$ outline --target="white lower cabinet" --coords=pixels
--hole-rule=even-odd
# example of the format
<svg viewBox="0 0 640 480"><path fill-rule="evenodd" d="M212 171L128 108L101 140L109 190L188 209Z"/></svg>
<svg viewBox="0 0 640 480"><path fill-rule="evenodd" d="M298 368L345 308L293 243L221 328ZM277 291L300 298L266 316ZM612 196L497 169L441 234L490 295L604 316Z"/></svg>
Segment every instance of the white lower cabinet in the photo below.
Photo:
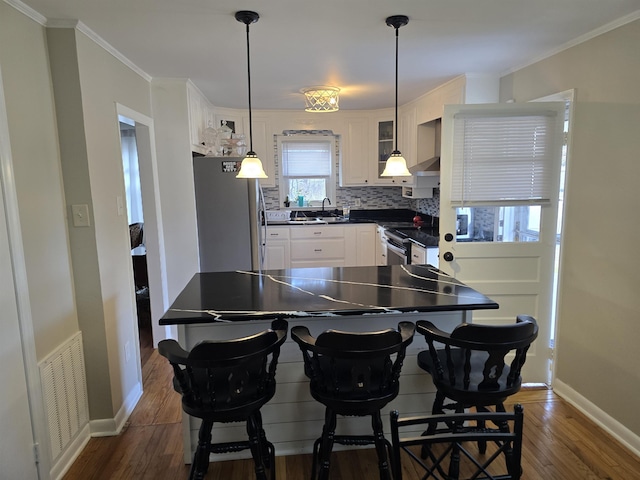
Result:
<svg viewBox="0 0 640 480"><path fill-rule="evenodd" d="M346 253L344 266L369 266L376 265L376 224L352 224L345 227L345 243Z"/></svg>
<svg viewBox="0 0 640 480"><path fill-rule="evenodd" d="M290 267L290 230L288 226L273 226L267 228L266 236L265 259L264 268L268 270L271 269L282 269Z"/></svg>
<svg viewBox="0 0 640 480"><path fill-rule="evenodd" d="M439 251L438 247L432 247L426 248L416 244L411 244L411 264L428 264L438 268L439 264Z"/></svg>
<svg viewBox="0 0 640 480"><path fill-rule="evenodd" d="M376 260L375 265L380 266L387 265L387 242L386 237L384 234L384 227L377 225L376 234L375 254Z"/></svg>
<svg viewBox="0 0 640 480"><path fill-rule="evenodd" d="M426 248L420 246L415 244L411 244L411 264L426 264L427 253Z"/></svg>
<svg viewBox="0 0 640 480"><path fill-rule="evenodd" d="M341 226L316 225L312 226L295 226L290 228L291 242L290 246L291 256L291 267L344 266L345 256L345 249L344 228Z"/></svg>
<svg viewBox="0 0 640 480"><path fill-rule="evenodd" d="M332 267L347 266L370 266L376 264L376 224L319 225L273 226L267 227L265 269L304 268L328 266Z"/></svg>

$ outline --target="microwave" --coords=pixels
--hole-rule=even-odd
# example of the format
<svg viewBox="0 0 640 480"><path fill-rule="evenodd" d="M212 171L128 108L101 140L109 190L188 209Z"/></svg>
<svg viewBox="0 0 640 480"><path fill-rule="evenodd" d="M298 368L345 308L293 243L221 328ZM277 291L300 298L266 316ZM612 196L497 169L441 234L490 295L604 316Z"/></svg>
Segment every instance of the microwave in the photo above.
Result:
<svg viewBox="0 0 640 480"><path fill-rule="evenodd" d="M456 214L456 240L464 240L473 238L473 222L471 208L458 208Z"/></svg>

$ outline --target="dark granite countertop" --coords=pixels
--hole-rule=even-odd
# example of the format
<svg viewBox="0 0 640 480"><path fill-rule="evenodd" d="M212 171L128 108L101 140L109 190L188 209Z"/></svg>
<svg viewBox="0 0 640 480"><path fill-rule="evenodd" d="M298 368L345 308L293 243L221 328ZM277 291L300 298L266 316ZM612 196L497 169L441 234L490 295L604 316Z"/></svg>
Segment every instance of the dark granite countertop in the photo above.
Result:
<svg viewBox="0 0 640 480"><path fill-rule="evenodd" d="M298 268L281 270L220 272L199 273L193 277L160 320L161 325L223 322L281 318L321 316L378 314L412 312L458 311L498 308L498 304L482 294L428 265L395 265L389 266Z"/></svg>

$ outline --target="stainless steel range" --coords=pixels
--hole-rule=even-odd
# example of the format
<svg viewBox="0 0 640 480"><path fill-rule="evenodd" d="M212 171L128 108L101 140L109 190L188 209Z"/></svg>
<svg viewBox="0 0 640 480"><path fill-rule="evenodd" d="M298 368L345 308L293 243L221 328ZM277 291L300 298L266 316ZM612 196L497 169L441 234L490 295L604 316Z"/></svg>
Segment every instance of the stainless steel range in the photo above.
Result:
<svg viewBox="0 0 640 480"><path fill-rule="evenodd" d="M385 229L385 234L387 245L387 265L398 265L396 264L406 265L411 263L411 250L412 240L426 247L438 245L438 233L436 229L430 228L420 228L413 226L394 226Z"/></svg>
<svg viewBox="0 0 640 480"><path fill-rule="evenodd" d="M411 242L409 238L396 231L395 229L385 229L385 235L387 242L387 265L406 265L410 263L411 247Z"/></svg>

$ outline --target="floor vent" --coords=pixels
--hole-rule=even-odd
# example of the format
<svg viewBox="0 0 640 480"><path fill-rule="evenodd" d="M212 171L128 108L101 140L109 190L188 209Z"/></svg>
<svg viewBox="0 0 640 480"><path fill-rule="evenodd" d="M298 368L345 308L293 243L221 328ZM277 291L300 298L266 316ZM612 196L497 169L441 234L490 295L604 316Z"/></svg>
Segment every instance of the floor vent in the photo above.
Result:
<svg viewBox="0 0 640 480"><path fill-rule="evenodd" d="M45 409L47 417L51 451L51 459L54 463L89 421L84 358L83 353L81 332L78 332L44 360L39 365Z"/></svg>

